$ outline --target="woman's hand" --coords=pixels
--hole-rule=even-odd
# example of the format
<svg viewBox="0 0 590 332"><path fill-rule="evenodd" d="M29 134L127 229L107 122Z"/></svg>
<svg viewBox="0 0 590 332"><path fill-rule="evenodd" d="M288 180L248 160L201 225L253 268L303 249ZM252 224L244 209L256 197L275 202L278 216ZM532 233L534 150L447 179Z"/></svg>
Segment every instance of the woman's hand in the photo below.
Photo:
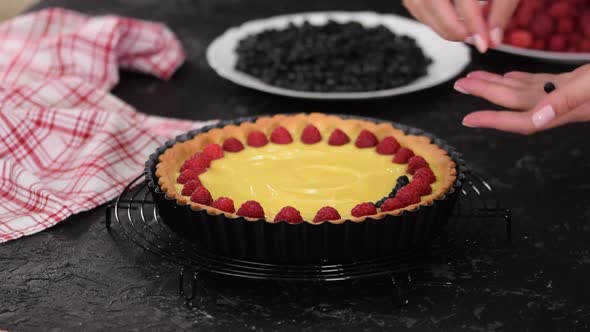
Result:
<svg viewBox="0 0 590 332"><path fill-rule="evenodd" d="M485 18L480 1L474 0L404 0L403 3L410 13L420 21L428 25L445 39L456 41L471 40L478 50L483 53L490 47L494 47L500 44L503 38L503 32L520 0L489 0L489 14Z"/></svg>
<svg viewBox="0 0 590 332"><path fill-rule="evenodd" d="M503 75L499 75L483 71L473 72L455 82L455 89L459 92L483 98L502 106L516 111L477 111L466 116L463 120L464 126L473 127L489 128L528 135L539 131L569 123L590 121L590 64L581 67L572 72L557 75L549 74L536 74L520 72L510 72ZM544 91L544 86L548 82L552 82L557 88L549 94Z"/></svg>

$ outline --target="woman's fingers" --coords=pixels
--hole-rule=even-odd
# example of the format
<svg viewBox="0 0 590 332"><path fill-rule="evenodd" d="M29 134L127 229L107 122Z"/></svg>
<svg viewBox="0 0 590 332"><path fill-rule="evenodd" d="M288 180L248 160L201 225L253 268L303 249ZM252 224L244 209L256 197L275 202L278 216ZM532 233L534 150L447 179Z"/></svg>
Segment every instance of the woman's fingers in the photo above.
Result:
<svg viewBox="0 0 590 332"><path fill-rule="evenodd" d="M536 127L531 120L531 112L491 111L478 111L464 116L463 125L474 128L487 128L527 135L537 132L541 129ZM569 123L590 121L590 103L585 103L560 117L555 119L549 123L542 129L557 127Z"/></svg>
<svg viewBox="0 0 590 332"><path fill-rule="evenodd" d="M489 35L487 25L484 17L483 16L481 7L478 0L455 0L455 5L458 11L461 15L465 23L469 35L472 36L474 44L480 53L486 52L489 46Z"/></svg>
<svg viewBox="0 0 590 332"><path fill-rule="evenodd" d="M507 111L479 111L466 115L463 120L463 125L474 128L487 128L516 133L528 135L534 133L535 129L526 113Z"/></svg>
<svg viewBox="0 0 590 332"><path fill-rule="evenodd" d="M497 83L473 77L468 77L457 80L454 87L459 92L483 98L501 106L513 109L522 110L526 110L532 108L536 103L542 91L536 93L524 87L514 87L514 86L501 83Z"/></svg>
<svg viewBox="0 0 590 332"><path fill-rule="evenodd" d="M524 88L528 86L529 82L523 80L507 77L493 73L488 72L484 71L475 71L470 73L465 77L471 78L475 78L485 80L489 82L498 83L514 87L515 88Z"/></svg>
<svg viewBox="0 0 590 332"><path fill-rule="evenodd" d="M584 104L590 101L590 74L576 76L568 82L552 92L542 99L534 108L531 116L531 120L536 129L542 129L546 127L556 118L558 118Z"/></svg>
<svg viewBox="0 0 590 332"><path fill-rule="evenodd" d="M493 0L490 7L490 11L487 20L488 20L489 34L492 48L501 44L503 37L505 27L507 26L520 0Z"/></svg>
<svg viewBox="0 0 590 332"><path fill-rule="evenodd" d="M449 0L403 0L404 5L412 15L422 22L428 25L441 36L446 39L456 41L463 41L468 35L467 30L456 14L455 9L452 5Z"/></svg>

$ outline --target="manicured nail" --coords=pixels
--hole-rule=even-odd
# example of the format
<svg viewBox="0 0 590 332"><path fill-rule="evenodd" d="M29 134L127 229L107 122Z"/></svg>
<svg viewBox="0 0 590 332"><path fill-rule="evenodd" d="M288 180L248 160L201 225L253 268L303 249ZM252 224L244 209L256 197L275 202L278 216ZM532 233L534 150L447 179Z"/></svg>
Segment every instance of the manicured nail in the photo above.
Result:
<svg viewBox="0 0 590 332"><path fill-rule="evenodd" d="M533 114L532 119L533 124L536 128L540 128L544 127L548 124L554 119L556 115L554 110L552 106L548 104Z"/></svg>
<svg viewBox="0 0 590 332"><path fill-rule="evenodd" d="M462 88L456 83L455 83L453 87L455 90L463 94L469 95L470 93L465 90Z"/></svg>
<svg viewBox="0 0 590 332"><path fill-rule="evenodd" d="M479 34L475 34L477 35L474 35L474 43L476 47L480 53L484 53L486 52L488 47L487 44Z"/></svg>
<svg viewBox="0 0 590 332"><path fill-rule="evenodd" d="M464 119L463 118L462 125L470 128L478 128L477 126L470 123Z"/></svg>
<svg viewBox="0 0 590 332"><path fill-rule="evenodd" d="M494 47L498 46L502 43L503 37L503 29L499 27L496 27L490 31L490 38Z"/></svg>

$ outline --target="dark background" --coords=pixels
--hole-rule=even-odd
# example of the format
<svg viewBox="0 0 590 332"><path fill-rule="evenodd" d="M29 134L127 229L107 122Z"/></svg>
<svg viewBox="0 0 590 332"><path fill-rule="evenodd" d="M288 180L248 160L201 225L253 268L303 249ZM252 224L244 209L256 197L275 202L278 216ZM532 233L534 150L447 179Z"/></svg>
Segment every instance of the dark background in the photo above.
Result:
<svg viewBox="0 0 590 332"><path fill-rule="evenodd" d="M46 0L34 8L60 6L92 14L112 13L165 22L177 34L187 51L187 62L168 83L136 73L123 72L114 93L144 113L199 120L281 112L322 112L347 113L384 118L422 128L445 139L462 152L472 168L483 174L502 196L504 204L512 208L515 222L513 245L491 240L491 249L481 249L461 263L432 273L442 280L453 280L455 287L422 286L413 291L408 305L400 308L393 304L391 284L379 279L330 286L256 282L212 277L205 279L201 302L186 306L176 293L176 267L151 256L123 240L114 228L113 235L104 230L104 207L72 217L49 230L0 246L0 328L14 330L85 329L173 330L189 328L208 331L225 330L298 330L305 331L338 330L349 331L415 328L419 330L475 331L588 329L590 322L590 253L588 248L590 209L590 151L587 124L576 124L527 137L462 127L461 118L472 110L495 107L483 101L456 93L451 82L410 95L373 101L351 102L317 102L272 96L236 86L218 77L206 64L205 49L210 41L229 27L251 19L293 12L324 10L368 10L406 14L399 1L303 0L294 1L182 0L163 1L155 0ZM517 69L538 72L561 72L572 68L493 52L483 55L473 53L473 61L466 72L478 69L503 72ZM502 236L501 231L482 224L491 239ZM495 246L508 250L505 254L496 254Z"/></svg>

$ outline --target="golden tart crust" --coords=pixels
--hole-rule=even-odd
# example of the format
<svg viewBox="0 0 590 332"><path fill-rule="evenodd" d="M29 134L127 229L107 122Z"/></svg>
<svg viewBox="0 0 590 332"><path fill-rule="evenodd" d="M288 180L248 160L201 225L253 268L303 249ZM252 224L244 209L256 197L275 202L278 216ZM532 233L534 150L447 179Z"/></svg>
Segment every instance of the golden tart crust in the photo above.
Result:
<svg viewBox="0 0 590 332"><path fill-rule="evenodd" d="M261 117L254 122L245 122L239 125L229 125L222 128L215 128L200 134L185 142L177 143L162 153L156 166L156 174L159 186L169 199L176 199L180 205L189 205L195 211L205 210L209 215L217 215L222 214L231 219L242 217L234 213L228 213L209 206L196 203L189 200L178 192L176 188L176 178L178 170L184 161L191 157L197 152L202 151L204 147L211 143L221 144L227 138L234 137L241 141L246 142L247 135L254 130L260 130L268 136L276 127L283 126L291 133L294 139L298 139L304 127L308 124L314 124L323 135L327 136L335 129L339 129L345 132L353 141L349 144L354 144L354 140L363 129L373 132L380 140L388 135L396 138L402 146L413 150L416 154L425 157L438 175L437 180L440 184L430 195L421 197L421 202L394 211L380 212L374 215L359 217L349 217L328 222L338 224L348 220L355 222L363 222L366 218L381 219L388 215L399 215L406 211L412 211L423 205L429 205L449 191L457 178L456 166L451 157L442 149L431 142L430 138L425 136L407 135L389 123L375 123L358 119L345 119L340 117L318 113L309 114L280 115ZM244 218L252 221L260 219ZM316 224L308 219L308 223Z"/></svg>

